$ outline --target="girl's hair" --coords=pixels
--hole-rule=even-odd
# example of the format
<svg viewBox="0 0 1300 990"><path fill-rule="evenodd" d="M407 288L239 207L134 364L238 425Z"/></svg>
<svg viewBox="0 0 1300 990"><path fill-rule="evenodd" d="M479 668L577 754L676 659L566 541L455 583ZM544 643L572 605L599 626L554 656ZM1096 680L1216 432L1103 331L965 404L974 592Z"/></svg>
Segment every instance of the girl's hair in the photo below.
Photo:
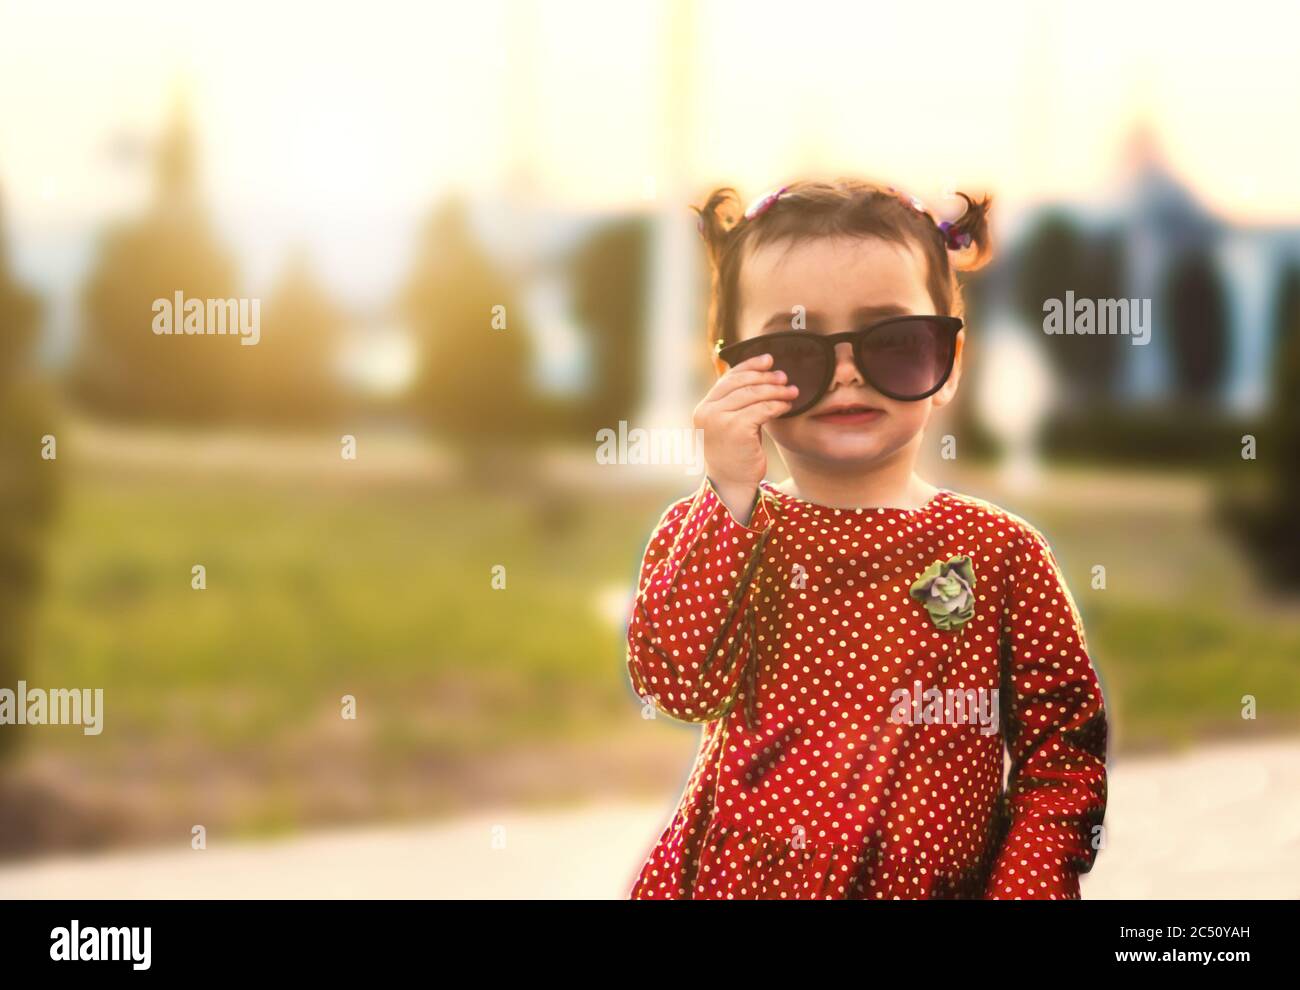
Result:
<svg viewBox="0 0 1300 990"><path fill-rule="evenodd" d="M988 260L990 252L988 215L991 197L977 201L960 192L967 205L962 217L942 228L916 200L910 201L894 191L856 178L832 181L802 181L789 185L746 217L741 214L736 190L727 187L716 189L701 208L695 207L713 275L708 339L729 344L738 340L739 278L742 261L752 250L769 243L785 240L796 243L822 237L874 237L902 245L915 244L925 258L928 270L927 287L940 315L961 315L961 296L955 272L977 269Z"/></svg>

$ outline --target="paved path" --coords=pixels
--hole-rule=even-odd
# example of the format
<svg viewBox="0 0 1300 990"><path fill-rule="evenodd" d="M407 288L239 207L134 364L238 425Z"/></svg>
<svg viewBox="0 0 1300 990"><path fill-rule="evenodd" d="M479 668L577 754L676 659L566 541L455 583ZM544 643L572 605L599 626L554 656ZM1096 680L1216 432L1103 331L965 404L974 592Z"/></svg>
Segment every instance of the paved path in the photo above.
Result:
<svg viewBox="0 0 1300 990"><path fill-rule="evenodd" d="M672 810L663 802L612 802L547 813L516 811L482 814L449 823L320 833L273 842L225 844L210 835L208 850L153 851L50 860L0 869L0 898L262 898L618 898L624 896L646 851ZM1300 898L1300 738L1199 748L1184 755L1119 760L1111 767L1108 843L1093 874L1083 878L1084 898Z"/></svg>

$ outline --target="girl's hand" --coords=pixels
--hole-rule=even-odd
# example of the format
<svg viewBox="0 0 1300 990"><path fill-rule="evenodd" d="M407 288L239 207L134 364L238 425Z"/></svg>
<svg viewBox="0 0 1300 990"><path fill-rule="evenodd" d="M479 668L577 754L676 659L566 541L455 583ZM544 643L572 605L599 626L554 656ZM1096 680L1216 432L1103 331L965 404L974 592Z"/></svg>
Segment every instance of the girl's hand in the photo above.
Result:
<svg viewBox="0 0 1300 990"><path fill-rule="evenodd" d="M766 474L767 463L762 444L762 425L790 410L798 392L797 386L786 384L785 372L768 370L772 362L771 354L761 354L735 365L721 376L694 410L693 426L703 431L705 468L708 476L734 517L745 523L759 483Z"/></svg>

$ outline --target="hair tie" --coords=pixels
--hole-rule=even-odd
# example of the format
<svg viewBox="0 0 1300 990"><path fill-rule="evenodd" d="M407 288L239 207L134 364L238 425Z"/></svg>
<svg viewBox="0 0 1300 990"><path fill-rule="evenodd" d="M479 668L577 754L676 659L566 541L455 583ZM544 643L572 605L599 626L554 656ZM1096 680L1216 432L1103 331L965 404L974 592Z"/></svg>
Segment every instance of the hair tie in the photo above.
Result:
<svg viewBox="0 0 1300 990"><path fill-rule="evenodd" d="M787 192L789 186L783 186L776 190L766 193L753 201L744 211L743 220L747 221L752 220L763 214L779 199ZM707 239L705 221L702 213L697 216L697 230L702 239Z"/></svg>
<svg viewBox="0 0 1300 990"><path fill-rule="evenodd" d="M767 193L752 202L744 213L744 220L753 220L767 211L788 190L789 186L783 186L778 189Z"/></svg>
<svg viewBox="0 0 1300 990"><path fill-rule="evenodd" d="M929 216L922 202L915 196L905 193L893 186L888 186L888 191L907 204L916 212L925 216Z"/></svg>
<svg viewBox="0 0 1300 990"><path fill-rule="evenodd" d="M947 249L955 251L970 247L973 239L970 232L958 229L953 221L943 221L936 224ZM889 191L905 201L914 210L934 222L918 198L903 193L890 185ZM969 199L963 195L969 204Z"/></svg>
<svg viewBox="0 0 1300 990"><path fill-rule="evenodd" d="M943 236L946 245L949 250L960 250L970 246L972 242L972 235L967 231L958 230L955 224L949 221L943 221L937 225Z"/></svg>

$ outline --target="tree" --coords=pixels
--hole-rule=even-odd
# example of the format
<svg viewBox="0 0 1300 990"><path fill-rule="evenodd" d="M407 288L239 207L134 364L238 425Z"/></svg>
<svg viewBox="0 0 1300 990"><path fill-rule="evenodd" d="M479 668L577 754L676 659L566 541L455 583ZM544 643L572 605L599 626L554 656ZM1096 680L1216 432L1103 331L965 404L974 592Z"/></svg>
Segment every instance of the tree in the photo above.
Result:
<svg viewBox="0 0 1300 990"><path fill-rule="evenodd" d="M1228 354L1227 331L1227 300L1221 277L1211 257L1202 250L1191 250L1180 257L1171 267L1166 277L1163 295L1172 341L1171 358L1178 394L1182 399L1204 400L1216 397L1224 379Z"/></svg>
<svg viewBox="0 0 1300 990"><path fill-rule="evenodd" d="M44 392L30 375L30 361L43 309L37 296L12 280L5 243L0 237L0 482L0 684L12 687L22 675L31 632L31 615L42 580L42 563L44 540L53 511L55 465L41 458L42 438L53 430L50 405ZM0 757L10 752L15 738L12 731L0 731Z"/></svg>
<svg viewBox="0 0 1300 990"><path fill-rule="evenodd" d="M198 199L194 165L195 155L188 121L181 113L161 143L156 163L155 197L145 216L110 229L101 240L97 260L83 291L83 332L72 372L73 394L100 413L122 417L199 421L225 418L236 406L235 382L254 349L232 336L159 335L153 332L155 300L173 301L177 292L192 300L225 300L238 298L238 277L232 258L218 242Z"/></svg>
<svg viewBox="0 0 1300 990"><path fill-rule="evenodd" d="M346 324L345 314L315 277L306 253L299 249L289 258L261 311L260 343L252 347L240 378L240 413L244 418L279 424L317 423L326 420L340 410L341 400L338 382L332 364Z"/></svg>
<svg viewBox="0 0 1300 990"><path fill-rule="evenodd" d="M1258 460L1238 460L1221 480L1217 506L1226 528L1235 533L1261 568L1262 576L1270 588L1300 589L1300 573L1294 564L1300 553L1300 529L1295 525L1294 496L1300 488L1300 266L1290 264L1281 277L1274 315L1274 353L1271 402L1258 437Z"/></svg>
<svg viewBox="0 0 1300 990"><path fill-rule="evenodd" d="M1300 587L1300 576L1294 564L1300 556L1300 529L1294 523L1294 496L1300 489L1300 267L1293 263L1288 267L1281 280L1275 319L1274 338L1276 343L1269 428L1265 431L1265 441L1270 447L1263 459L1268 466L1266 541L1276 563L1275 574L1289 587Z"/></svg>
<svg viewBox="0 0 1300 990"><path fill-rule="evenodd" d="M1279 506L1300 491L1300 266L1293 262L1287 268L1280 283L1275 316L1274 338L1276 342L1276 357L1274 363L1271 412L1272 428L1270 433L1278 455L1274 460ZM1293 540L1300 536L1300 530L1291 524L1288 528Z"/></svg>
<svg viewBox="0 0 1300 990"><path fill-rule="evenodd" d="M602 225L575 250L570 260L570 275L574 288L574 313L590 334L592 375L587 406L593 427L607 426L630 417L641 405L648 299L647 273L650 231L648 221L638 216Z"/></svg>
<svg viewBox="0 0 1300 990"><path fill-rule="evenodd" d="M402 291L399 306L420 342L420 365L412 393L418 411L439 434L473 462L490 456L493 450L522 442L536 431L539 406L531 381L532 353L529 334L511 285L476 241L464 203L451 200L440 207L427 224L412 270Z"/></svg>
<svg viewBox="0 0 1300 990"><path fill-rule="evenodd" d="M1085 237L1068 215L1054 211L1045 215L1026 237L1018 251L1019 266L1018 293L1022 318L1029 327L1042 327L1045 303L1049 298L1065 302L1068 291L1077 299L1110 299L1122 297L1122 248L1114 236ZM1109 395L1114 387L1121 349L1128 341L1111 336L1066 334L1047 337L1049 355L1062 380L1070 384L1084 399Z"/></svg>

